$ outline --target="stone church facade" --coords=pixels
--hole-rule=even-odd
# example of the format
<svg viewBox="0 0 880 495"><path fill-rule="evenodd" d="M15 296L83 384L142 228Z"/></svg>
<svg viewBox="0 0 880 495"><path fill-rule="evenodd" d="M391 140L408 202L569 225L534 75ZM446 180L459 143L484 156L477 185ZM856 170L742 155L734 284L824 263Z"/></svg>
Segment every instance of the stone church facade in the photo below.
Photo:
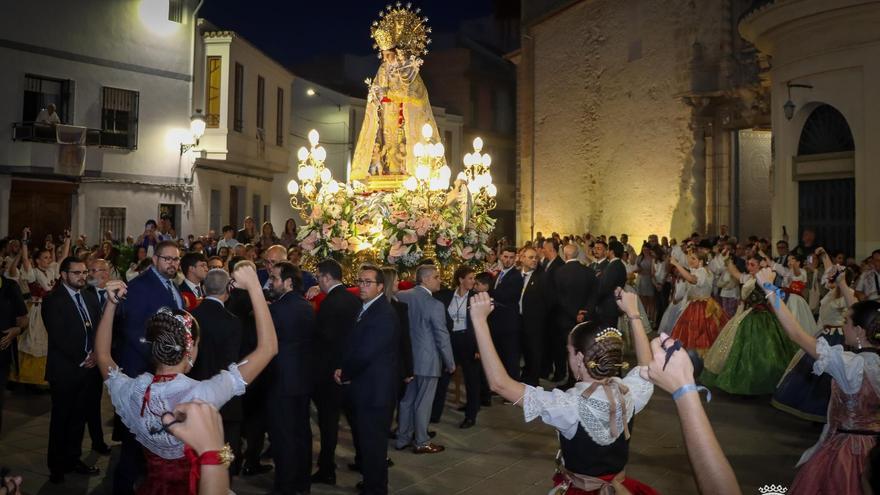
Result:
<svg viewBox="0 0 880 495"><path fill-rule="evenodd" d="M739 36L736 24L751 2L740 0L630 0L584 0L547 2L523 2L522 48L509 56L518 66L518 240L530 239L537 231L627 233L637 241L652 233L680 238L694 231L717 231L721 224L745 234L771 235L769 218L760 209L769 208L770 128L769 90L760 78L762 61L756 49Z"/></svg>

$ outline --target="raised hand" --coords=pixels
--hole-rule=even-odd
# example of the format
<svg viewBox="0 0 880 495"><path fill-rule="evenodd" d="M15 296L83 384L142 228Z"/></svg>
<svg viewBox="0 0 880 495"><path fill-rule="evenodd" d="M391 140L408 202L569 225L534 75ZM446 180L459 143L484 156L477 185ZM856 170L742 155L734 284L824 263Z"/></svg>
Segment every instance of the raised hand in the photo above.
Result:
<svg viewBox="0 0 880 495"><path fill-rule="evenodd" d="M168 425L168 431L194 450L199 454L209 451L222 450L224 442L222 419L216 408L210 404L199 401L178 404L174 409L174 413L166 413L162 420L164 424ZM170 426L172 416L177 422Z"/></svg>
<svg viewBox="0 0 880 495"><path fill-rule="evenodd" d="M667 347L672 343L668 335L663 334L658 338L653 339L650 344L652 359L647 368L639 372L642 378L649 380L666 391L671 393L686 385L694 383L694 369L690 358L684 348L674 351L667 363L667 352L663 344Z"/></svg>
<svg viewBox="0 0 880 495"><path fill-rule="evenodd" d="M618 308L622 311L629 317L639 317L638 302L638 296L633 293L625 291L619 287L615 291L615 297Z"/></svg>
<svg viewBox="0 0 880 495"><path fill-rule="evenodd" d="M471 317L474 319L487 319L489 314L492 312L493 308L492 301L488 293L484 292L483 293L479 293L472 296L470 302L470 307Z"/></svg>
<svg viewBox="0 0 880 495"><path fill-rule="evenodd" d="M767 290L765 286L768 284L772 286L775 280L776 276L775 272L771 269L766 267L756 273L756 278L758 285Z"/></svg>
<svg viewBox="0 0 880 495"><path fill-rule="evenodd" d="M235 282L235 286L247 290L253 288L262 289L258 278L254 268L246 264L239 264L233 272L233 278Z"/></svg>

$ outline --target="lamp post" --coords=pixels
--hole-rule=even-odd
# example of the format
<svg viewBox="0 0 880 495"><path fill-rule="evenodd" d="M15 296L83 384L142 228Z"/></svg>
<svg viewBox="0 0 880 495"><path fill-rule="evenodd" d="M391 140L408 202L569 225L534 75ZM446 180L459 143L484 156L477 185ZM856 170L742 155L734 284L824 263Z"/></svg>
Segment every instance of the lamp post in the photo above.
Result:
<svg viewBox="0 0 880 495"><path fill-rule="evenodd" d="M190 122L190 131L193 137L194 141L193 143L181 143L180 146L180 157L189 150L199 145L200 138L205 134L206 123L201 109L196 109L194 113L192 114Z"/></svg>
<svg viewBox="0 0 880 495"><path fill-rule="evenodd" d="M804 84L794 84L789 82L787 84L788 96L788 100L783 104L783 108L784 114L787 120L791 120L793 118L796 107L795 103L791 99L791 88L799 88L812 89L813 87L812 85Z"/></svg>
<svg viewBox="0 0 880 495"><path fill-rule="evenodd" d="M297 153L298 164L297 175L299 182L295 179L291 179L287 185L287 190L290 196L290 206L299 211L304 220L307 216L305 210L307 204L312 203L321 192L334 194L340 190L339 184L333 180L331 170L325 167L326 151L319 143L319 132L313 128L308 134L310 148L300 147Z"/></svg>
<svg viewBox="0 0 880 495"><path fill-rule="evenodd" d="M467 185L468 190L473 198L476 206L491 210L496 207L497 187L493 184L490 169L492 161L491 156L487 153L481 153L483 146L483 141L480 137L476 137L473 142L474 152L465 154L463 161L464 167L464 171L460 172L457 179L464 181Z"/></svg>

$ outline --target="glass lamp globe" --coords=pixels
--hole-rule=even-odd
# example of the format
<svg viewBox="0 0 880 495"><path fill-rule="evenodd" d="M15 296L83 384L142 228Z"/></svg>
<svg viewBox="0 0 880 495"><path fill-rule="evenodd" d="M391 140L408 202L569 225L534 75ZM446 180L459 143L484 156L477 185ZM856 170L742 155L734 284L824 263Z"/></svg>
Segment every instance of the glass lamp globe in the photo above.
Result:
<svg viewBox="0 0 880 495"><path fill-rule="evenodd" d="M430 170L428 166L422 165L417 165L415 177L419 180L423 181L428 179L430 175Z"/></svg>
<svg viewBox="0 0 880 495"><path fill-rule="evenodd" d="M434 156L435 158L439 158L445 155L445 148L443 144L439 142L434 145L433 151L434 151L433 157Z"/></svg>
<svg viewBox="0 0 880 495"><path fill-rule="evenodd" d="M473 163L473 157L471 153L467 153L464 155L463 162L464 166L467 168L471 167Z"/></svg>
<svg viewBox="0 0 880 495"><path fill-rule="evenodd" d="M433 130L430 124L426 123L427 124L424 124L421 131L422 131L422 135L426 140L431 138L433 134Z"/></svg>
<svg viewBox="0 0 880 495"><path fill-rule="evenodd" d="M451 176L451 170L449 166L445 165L443 165L439 170L439 177L444 179L448 182Z"/></svg>
<svg viewBox="0 0 880 495"><path fill-rule="evenodd" d="M482 162L483 166L487 167L487 168L491 166L491 157L488 153L482 155Z"/></svg>
<svg viewBox="0 0 880 495"><path fill-rule="evenodd" d="M299 190L299 186L296 180L290 180L287 185L287 190L290 195L295 195L297 194Z"/></svg>
<svg viewBox="0 0 880 495"><path fill-rule="evenodd" d="M330 182L332 178L332 174L330 170L325 168L321 173L320 176L321 181L326 184Z"/></svg>
<svg viewBox="0 0 880 495"><path fill-rule="evenodd" d="M496 197L497 193L497 188L494 184L490 184L487 188L487 192L488 196L493 198Z"/></svg>
<svg viewBox="0 0 880 495"><path fill-rule="evenodd" d="M405 180L403 186L409 191L415 191L417 187L417 181L415 177L411 176Z"/></svg>
<svg viewBox="0 0 880 495"><path fill-rule="evenodd" d="M300 147L297 152L297 157L300 162L305 162L308 158L309 152L307 148L305 147Z"/></svg>
<svg viewBox="0 0 880 495"><path fill-rule="evenodd" d="M419 157L419 158L425 155L425 147L423 143L419 142L414 145L413 152L414 156Z"/></svg>
<svg viewBox="0 0 880 495"><path fill-rule="evenodd" d="M473 142L473 146L474 150L478 153L482 150L483 145L483 141L480 137L476 137Z"/></svg>
<svg viewBox="0 0 880 495"><path fill-rule="evenodd" d="M314 157L317 161L322 162L326 160L327 153L324 147L319 146L314 149L313 157L314 155Z"/></svg>
<svg viewBox="0 0 880 495"><path fill-rule="evenodd" d="M317 130L313 129L309 131L308 135L308 139L311 146L313 147L317 146L317 145L319 141L319 134Z"/></svg>
<svg viewBox="0 0 880 495"><path fill-rule="evenodd" d="M330 180L326 187L327 192L331 194L335 194L339 192L340 188L338 182L334 180Z"/></svg>

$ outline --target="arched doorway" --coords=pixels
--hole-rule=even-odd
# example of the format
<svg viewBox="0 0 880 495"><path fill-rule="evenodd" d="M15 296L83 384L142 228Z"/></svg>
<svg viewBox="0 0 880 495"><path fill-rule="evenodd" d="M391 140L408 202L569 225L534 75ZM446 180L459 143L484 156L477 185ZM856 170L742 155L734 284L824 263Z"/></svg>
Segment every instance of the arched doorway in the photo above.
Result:
<svg viewBox="0 0 880 495"><path fill-rule="evenodd" d="M807 228L811 228L816 232L817 240L829 251L842 251L848 255L855 255L854 139L845 117L832 105L822 104L813 109L803 126L798 143L798 153L794 160L794 178L799 181L798 221L800 233Z"/></svg>

